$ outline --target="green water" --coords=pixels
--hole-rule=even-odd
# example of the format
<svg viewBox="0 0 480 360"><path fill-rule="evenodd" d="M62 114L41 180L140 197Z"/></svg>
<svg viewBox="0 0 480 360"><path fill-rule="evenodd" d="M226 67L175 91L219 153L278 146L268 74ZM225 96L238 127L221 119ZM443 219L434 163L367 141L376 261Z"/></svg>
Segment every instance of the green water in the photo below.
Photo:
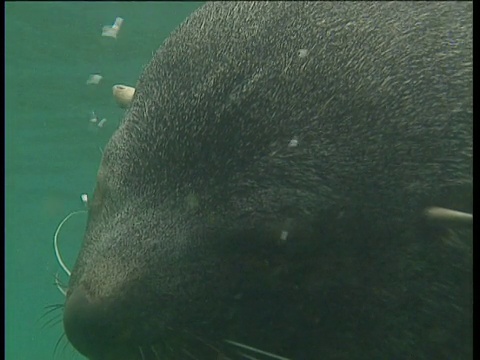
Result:
<svg viewBox="0 0 480 360"><path fill-rule="evenodd" d="M6 32L6 122L5 128L6 154L6 360L81 359L66 342L65 338L61 339L54 356L55 345L62 335L61 310L55 311L40 319L46 311L45 306L63 303L63 296L54 285L54 276L58 271L63 282L67 281L55 259L52 240L56 225L70 212L84 208L79 196L83 193L92 194L96 172L104 146L122 118L123 111L117 107L112 97L111 88L115 83L135 86L136 80L153 53L173 29L185 19L201 3L185 2L134 3L92 2L11 2L5 4ZM81 242L86 216L80 215L69 221L60 234L60 246L68 265L72 266ZM112 25L117 15L125 19L117 39L102 37L101 30L104 25ZM107 118L107 124L101 129L90 123L92 109L101 118ZM104 77L99 85L85 85L91 73L99 73Z"/></svg>

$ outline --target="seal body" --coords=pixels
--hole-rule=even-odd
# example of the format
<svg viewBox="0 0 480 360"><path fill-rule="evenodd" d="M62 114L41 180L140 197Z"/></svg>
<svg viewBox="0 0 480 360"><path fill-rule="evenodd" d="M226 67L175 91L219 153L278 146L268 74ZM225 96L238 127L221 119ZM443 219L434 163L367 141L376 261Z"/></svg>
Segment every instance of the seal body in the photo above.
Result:
<svg viewBox="0 0 480 360"><path fill-rule="evenodd" d="M162 45L139 79L133 100L122 124L104 150L83 245L70 280L64 316L65 333L73 346L91 360L288 358L293 359L469 359L472 354L471 236L423 231L418 219L428 205L467 211L471 205L472 165L472 3L424 3L214 2L201 7Z"/></svg>

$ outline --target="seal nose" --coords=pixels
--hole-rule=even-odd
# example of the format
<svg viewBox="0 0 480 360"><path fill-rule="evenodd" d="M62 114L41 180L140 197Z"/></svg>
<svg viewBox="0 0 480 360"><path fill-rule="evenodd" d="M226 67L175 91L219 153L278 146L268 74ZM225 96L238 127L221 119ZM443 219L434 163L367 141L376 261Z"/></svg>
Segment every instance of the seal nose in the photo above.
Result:
<svg viewBox="0 0 480 360"><path fill-rule="evenodd" d="M88 295L84 288L81 286L74 289L66 301L63 321L66 335L71 344L82 354L92 359L101 358L108 350L113 341L115 332L114 326L110 320L109 307L102 301L93 300Z"/></svg>

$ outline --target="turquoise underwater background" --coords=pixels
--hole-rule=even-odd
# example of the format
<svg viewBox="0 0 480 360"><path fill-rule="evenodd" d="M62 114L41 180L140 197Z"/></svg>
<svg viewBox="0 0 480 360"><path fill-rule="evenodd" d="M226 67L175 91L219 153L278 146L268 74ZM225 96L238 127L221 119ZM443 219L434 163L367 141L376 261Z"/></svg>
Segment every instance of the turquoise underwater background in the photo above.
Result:
<svg viewBox="0 0 480 360"><path fill-rule="evenodd" d="M54 285L55 273L65 285L69 278L63 273L54 256L53 237L56 228L62 219L71 212L84 209L80 194L92 194L97 170L101 157L101 151L122 119L123 111L115 103L112 96L112 85L119 84L134 86L143 68L171 31L202 3L188 2L166 2L148 3L126 2L10 2L5 4L6 33L5 37L6 65L5 71L6 81L5 137L6 143L6 273L5 277L6 295L6 360L82 359L62 336L61 310L57 309L49 313L47 306L63 303L63 296ZM60 248L68 267L72 267L81 243L87 215L79 214L66 223L59 235ZM117 39L101 36L103 26L113 24L117 16L124 19ZM86 85L89 75L99 73L103 77L99 85ZM101 128L91 122L92 110L100 119L107 118L106 124Z"/></svg>

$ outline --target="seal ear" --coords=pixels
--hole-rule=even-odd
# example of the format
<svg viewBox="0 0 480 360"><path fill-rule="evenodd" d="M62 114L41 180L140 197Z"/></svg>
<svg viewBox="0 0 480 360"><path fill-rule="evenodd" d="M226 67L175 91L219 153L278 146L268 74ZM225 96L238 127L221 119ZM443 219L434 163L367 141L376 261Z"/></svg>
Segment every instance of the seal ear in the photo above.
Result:
<svg viewBox="0 0 480 360"><path fill-rule="evenodd" d="M135 88L124 85L114 85L112 89L113 91L113 95L118 105L122 108L128 108L130 105L132 101L135 92Z"/></svg>

